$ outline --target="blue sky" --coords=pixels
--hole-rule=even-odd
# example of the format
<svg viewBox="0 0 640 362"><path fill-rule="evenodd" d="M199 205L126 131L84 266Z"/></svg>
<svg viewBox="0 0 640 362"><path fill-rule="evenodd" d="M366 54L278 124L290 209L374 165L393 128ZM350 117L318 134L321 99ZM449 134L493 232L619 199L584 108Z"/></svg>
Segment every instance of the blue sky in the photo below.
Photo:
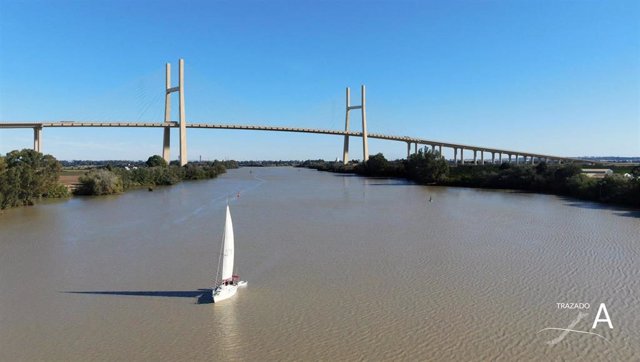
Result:
<svg viewBox="0 0 640 362"><path fill-rule="evenodd" d="M157 122L163 120L164 64L171 61L177 83L177 60L184 57L187 122L237 123L344 129L344 87L352 87L352 103L358 104L361 84L367 85L368 131L567 156L600 155L640 156L640 2L634 1L216 1L0 1L0 121L76 120ZM189 130L189 159L333 159L341 157L342 138L331 136L239 131ZM142 159L161 152L162 133L160 129L49 129L44 130L43 150L61 159ZM32 130L0 130L0 153L32 146ZM370 153L382 152L389 158L405 157L406 144L371 140ZM353 158L361 158L360 139L351 140ZM178 158L178 137L174 130L172 141L172 158ZM352 115L352 129L360 130L358 113ZM173 119L177 120L177 95L173 96Z"/></svg>

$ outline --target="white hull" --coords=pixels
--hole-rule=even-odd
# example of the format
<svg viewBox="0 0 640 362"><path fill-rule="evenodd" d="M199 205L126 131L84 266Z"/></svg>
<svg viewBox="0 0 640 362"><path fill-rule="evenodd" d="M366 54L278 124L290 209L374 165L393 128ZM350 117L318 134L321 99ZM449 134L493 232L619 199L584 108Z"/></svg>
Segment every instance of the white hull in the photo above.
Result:
<svg viewBox="0 0 640 362"><path fill-rule="evenodd" d="M222 301L231 297L235 295L237 290L237 285L219 285L213 289L212 294L213 299L214 303L216 303Z"/></svg>

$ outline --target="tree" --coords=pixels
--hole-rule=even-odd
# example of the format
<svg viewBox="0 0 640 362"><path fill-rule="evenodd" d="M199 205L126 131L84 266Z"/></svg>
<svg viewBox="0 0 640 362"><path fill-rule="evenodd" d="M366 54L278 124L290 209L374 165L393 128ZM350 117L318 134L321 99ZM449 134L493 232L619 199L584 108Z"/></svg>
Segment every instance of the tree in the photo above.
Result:
<svg viewBox="0 0 640 362"><path fill-rule="evenodd" d="M149 157L146 163L148 167L166 167L168 166L167 162L160 156L158 155L154 155L150 157Z"/></svg>
<svg viewBox="0 0 640 362"><path fill-rule="evenodd" d="M548 170L548 166L546 162L543 161L543 162L538 163L535 168L537 174L543 174Z"/></svg>
<svg viewBox="0 0 640 362"><path fill-rule="evenodd" d="M58 178L62 167L58 161L51 155L45 155L39 152L29 149L10 151L3 160L0 168L0 172L2 179L0 190L2 192L0 208L33 204L35 200L48 194L50 190L59 190Z"/></svg>
<svg viewBox="0 0 640 362"><path fill-rule="evenodd" d="M563 182L567 179L582 172L581 166L580 166L576 164L568 164L560 167L555 171L554 175L557 181L561 181Z"/></svg>
<svg viewBox="0 0 640 362"><path fill-rule="evenodd" d="M382 153L379 153L370 157L366 162L366 170L367 174L372 175L383 175L388 167L388 162Z"/></svg>
<svg viewBox="0 0 640 362"><path fill-rule="evenodd" d="M409 178L413 179L421 183L426 183L441 182L445 180L449 172L449 167L446 161L441 157L439 153L425 152L421 150L416 154L411 155L407 163L407 167L406 168Z"/></svg>

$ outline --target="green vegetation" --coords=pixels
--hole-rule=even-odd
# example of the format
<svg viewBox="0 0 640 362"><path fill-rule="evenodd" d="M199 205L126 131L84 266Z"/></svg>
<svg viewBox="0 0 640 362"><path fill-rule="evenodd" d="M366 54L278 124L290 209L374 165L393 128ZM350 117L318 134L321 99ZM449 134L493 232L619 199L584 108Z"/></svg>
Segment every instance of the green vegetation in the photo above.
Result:
<svg viewBox="0 0 640 362"><path fill-rule="evenodd" d="M372 155L366 163L350 163L344 166L341 162L305 161L301 166L329 172L354 173L366 176L383 177L400 177L409 179L421 184L522 190L570 196L586 200L624 205L640 208L640 166L624 169L636 178L625 177L618 172L600 179L589 177L581 173L582 166L576 164L552 165L543 162L536 165L517 165L506 163L499 165L490 164L484 165L459 165L452 167L436 153L419 151L407 160L387 161L382 154Z"/></svg>
<svg viewBox="0 0 640 362"><path fill-rule="evenodd" d="M75 193L86 195L106 195L120 193L124 191L122 179L114 173L106 169L96 169L98 170L93 170L80 177L79 180L81 185Z"/></svg>
<svg viewBox="0 0 640 362"><path fill-rule="evenodd" d="M149 158L146 163L147 167L113 167L109 164L102 169L93 170L80 177L80 186L75 193L83 195L102 195L119 193L135 187L152 187L160 185L173 185L185 180L201 180L214 178L225 172L227 168L237 168L237 163L233 161L222 161L190 163L182 167L175 164L168 165L162 157L155 155Z"/></svg>
<svg viewBox="0 0 640 362"><path fill-rule="evenodd" d="M159 155L155 155L150 157L149 158L146 162L147 167L167 167L168 165L166 161L160 156Z"/></svg>
<svg viewBox="0 0 640 362"><path fill-rule="evenodd" d="M45 197L54 198L67 197L69 194L65 186L61 185L58 181L59 174L62 168L61 164L51 155L47 155L28 149L10 151L5 157L0 156L0 209L18 206L31 205L39 199Z"/></svg>

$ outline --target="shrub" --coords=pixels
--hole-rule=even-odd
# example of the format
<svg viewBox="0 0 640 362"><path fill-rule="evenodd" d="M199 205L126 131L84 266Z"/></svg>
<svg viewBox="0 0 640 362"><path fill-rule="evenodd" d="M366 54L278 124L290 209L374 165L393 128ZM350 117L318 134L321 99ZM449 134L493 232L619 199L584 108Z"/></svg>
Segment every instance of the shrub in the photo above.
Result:
<svg viewBox="0 0 640 362"><path fill-rule="evenodd" d="M97 169L99 170L94 170L79 178L80 184L78 191L79 194L90 195L103 195L114 194L123 192L123 186L122 181L119 176L112 172L105 169Z"/></svg>

